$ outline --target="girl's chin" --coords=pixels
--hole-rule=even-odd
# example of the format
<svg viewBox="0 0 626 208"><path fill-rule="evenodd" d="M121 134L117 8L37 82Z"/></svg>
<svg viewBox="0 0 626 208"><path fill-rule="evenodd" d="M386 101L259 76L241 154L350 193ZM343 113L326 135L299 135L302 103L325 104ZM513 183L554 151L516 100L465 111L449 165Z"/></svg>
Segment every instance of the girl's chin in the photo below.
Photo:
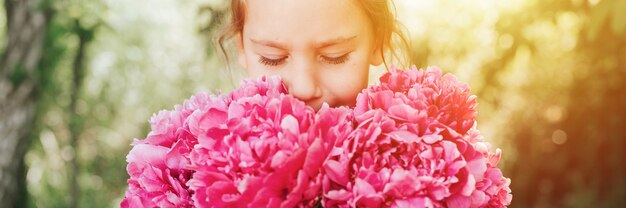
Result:
<svg viewBox="0 0 626 208"><path fill-rule="evenodd" d="M316 112L323 106L324 102L307 102L306 104L314 109Z"/></svg>

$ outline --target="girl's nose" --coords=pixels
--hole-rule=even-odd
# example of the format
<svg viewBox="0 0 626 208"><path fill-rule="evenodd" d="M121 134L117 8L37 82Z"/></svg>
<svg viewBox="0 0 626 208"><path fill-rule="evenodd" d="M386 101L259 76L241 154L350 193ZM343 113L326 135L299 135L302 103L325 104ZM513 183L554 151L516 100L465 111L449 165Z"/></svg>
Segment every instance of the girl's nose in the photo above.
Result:
<svg viewBox="0 0 626 208"><path fill-rule="evenodd" d="M321 98L322 94L322 91L320 87L319 82L315 73L315 69L313 65L309 63L301 63L296 65L296 69L292 70L290 82L288 85L289 89L289 93L295 97L303 101L308 102Z"/></svg>

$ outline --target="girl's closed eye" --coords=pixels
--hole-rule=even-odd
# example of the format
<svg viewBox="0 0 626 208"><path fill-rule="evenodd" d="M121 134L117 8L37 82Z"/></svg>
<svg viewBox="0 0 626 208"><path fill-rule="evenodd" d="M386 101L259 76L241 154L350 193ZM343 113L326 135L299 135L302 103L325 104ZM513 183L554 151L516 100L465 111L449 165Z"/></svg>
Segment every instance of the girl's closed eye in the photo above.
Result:
<svg viewBox="0 0 626 208"><path fill-rule="evenodd" d="M337 57L327 56L321 56L321 61L328 64L333 64L335 65L342 64L348 61L350 57L350 53L347 53Z"/></svg>
<svg viewBox="0 0 626 208"><path fill-rule="evenodd" d="M336 57L330 56L320 56L320 60L324 63L337 65L342 64L350 60L350 53L347 53ZM270 58L263 56L259 56L259 63L260 63L267 66L277 66L282 64L286 61L288 57L287 56L276 58Z"/></svg>
<svg viewBox="0 0 626 208"><path fill-rule="evenodd" d="M278 58L270 58L263 56L259 56L259 63L260 63L267 66L276 66L280 65L284 63L288 57L286 56Z"/></svg>

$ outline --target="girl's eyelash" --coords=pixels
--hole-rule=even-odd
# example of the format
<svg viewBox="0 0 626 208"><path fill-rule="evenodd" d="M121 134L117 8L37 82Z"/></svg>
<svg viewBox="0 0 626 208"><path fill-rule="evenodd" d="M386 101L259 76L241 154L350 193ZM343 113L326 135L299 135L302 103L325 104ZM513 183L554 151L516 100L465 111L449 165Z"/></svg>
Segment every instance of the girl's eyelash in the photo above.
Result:
<svg viewBox="0 0 626 208"><path fill-rule="evenodd" d="M283 63L287 57L285 57L277 59L272 59L262 56L260 56L259 61L262 64L269 66L275 66L279 65Z"/></svg>
<svg viewBox="0 0 626 208"><path fill-rule="evenodd" d="M323 56L321 57L322 61L323 61L329 64L333 64L337 65L338 64L342 64L348 61L350 57L349 58L349 53L347 53L339 57L334 57L334 58Z"/></svg>

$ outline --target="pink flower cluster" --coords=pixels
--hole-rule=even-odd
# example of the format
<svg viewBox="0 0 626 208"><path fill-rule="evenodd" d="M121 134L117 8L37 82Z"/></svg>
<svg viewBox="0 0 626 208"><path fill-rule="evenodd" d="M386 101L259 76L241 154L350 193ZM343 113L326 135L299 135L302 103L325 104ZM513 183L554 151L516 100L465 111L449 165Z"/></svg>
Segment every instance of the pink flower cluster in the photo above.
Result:
<svg viewBox="0 0 626 208"><path fill-rule="evenodd" d="M240 87L227 95L203 93L197 94L173 110L159 112L150 121L152 130L144 140L136 140L128 156L129 187L121 207L379 207L506 207L511 201L510 180L504 177L497 165L500 155L500 150L490 154L488 142L483 141L475 126L476 102L468 87L449 74L443 75L438 68L414 69L392 70L380 78L381 84L369 87L359 94L354 109L345 107L332 108L326 105L317 112L289 94L279 77L264 77L257 80L244 80Z"/></svg>

